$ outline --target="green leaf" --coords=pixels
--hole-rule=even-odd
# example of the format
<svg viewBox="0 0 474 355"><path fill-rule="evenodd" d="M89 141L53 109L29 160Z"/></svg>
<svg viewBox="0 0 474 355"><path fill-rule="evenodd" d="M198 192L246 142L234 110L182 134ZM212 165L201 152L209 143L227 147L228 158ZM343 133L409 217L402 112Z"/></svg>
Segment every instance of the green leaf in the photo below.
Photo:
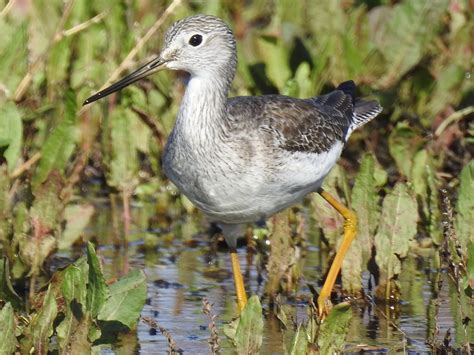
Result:
<svg viewBox="0 0 474 355"><path fill-rule="evenodd" d="M61 199L58 192L62 190L64 183L63 179L57 172L53 172L44 183L38 186L34 193L35 199L30 210L30 218L32 229L32 236L27 239L26 243L20 252L22 258L30 267L29 275L37 275L44 261L51 253L55 249L57 241L54 235L60 221L64 203Z"/></svg>
<svg viewBox="0 0 474 355"><path fill-rule="evenodd" d="M2 33L2 41L0 41L0 81L7 94L11 97L19 83L26 73L28 66L28 53L29 49L28 40L28 34L27 21L23 21L15 24L6 21L5 17L1 16L0 19L0 33Z"/></svg>
<svg viewBox="0 0 474 355"><path fill-rule="evenodd" d="M15 334L15 329L16 327L14 313L12 305L8 301L0 311L0 354L10 354L14 353L17 345L17 340Z"/></svg>
<svg viewBox="0 0 474 355"><path fill-rule="evenodd" d="M255 295L250 297L246 306L237 319L224 328L224 333L233 341L237 354L254 354L259 352L262 343L263 329L263 321L262 308L258 296Z"/></svg>
<svg viewBox="0 0 474 355"><path fill-rule="evenodd" d="M54 294L50 285L47 291L42 305L37 314L33 318L30 325L31 329L31 333L33 337L33 344L37 352L43 353L47 353L48 348L49 344L49 338L53 333L53 323L57 315L57 305Z"/></svg>
<svg viewBox="0 0 474 355"><path fill-rule="evenodd" d="M65 317L56 329L59 344L62 351L66 351L70 343L78 341L77 332L77 328L80 327L80 323L90 321L90 317L84 314L86 305L87 287L87 265L83 259L67 267L63 272L63 280L61 286L61 290L65 303ZM87 341L87 332L85 337Z"/></svg>
<svg viewBox="0 0 474 355"><path fill-rule="evenodd" d="M110 286L110 296L101 309L98 315L98 320L109 321L117 321L128 327L130 329L135 325L146 300L146 278L142 270L133 270L124 277Z"/></svg>
<svg viewBox="0 0 474 355"><path fill-rule="evenodd" d="M66 93L65 99L64 118L48 137L41 150L41 157L35 174L33 178L33 184L35 187L44 182L52 170L56 169L62 172L66 166L74 150L77 138L76 117L76 111L77 107L74 94L71 90Z"/></svg>
<svg viewBox="0 0 474 355"><path fill-rule="evenodd" d="M67 249L72 246L83 233L85 229L89 223L94 213L94 206L90 204L83 204L81 205L72 205L66 206L64 213L64 218L66 222L66 226L61 236L58 241L58 249L63 250Z"/></svg>
<svg viewBox="0 0 474 355"><path fill-rule="evenodd" d="M440 245L442 240L441 215L439 201L439 194L440 184L433 167L433 160L426 149L422 149L415 155L412 169L411 178L412 187L418 198L418 200L422 205L423 218L424 225L426 225L431 237L436 245Z"/></svg>
<svg viewBox="0 0 474 355"><path fill-rule="evenodd" d="M121 108L116 108L111 114L109 119L110 123L111 144L110 171L107 177L109 185L122 189L132 186L135 186L137 182L138 162L137 149L138 151L137 141L130 132L132 132L135 125L134 121L138 119L135 113L130 110Z"/></svg>
<svg viewBox="0 0 474 355"><path fill-rule="evenodd" d="M90 313L95 320L101 309L109 297L110 293L101 270L99 260L96 254L92 243L88 242L87 247L87 261L89 266L87 290L87 309Z"/></svg>
<svg viewBox="0 0 474 355"><path fill-rule="evenodd" d="M410 173L411 178L412 188L415 194L420 196L422 200L426 200L428 196L428 183L426 177L426 167L428 163L428 153L426 149L422 149L416 153L413 159L413 164L411 174Z"/></svg>
<svg viewBox="0 0 474 355"><path fill-rule="evenodd" d="M68 266L64 271L63 280L61 286L61 290L64 298L67 303L70 303L74 301L80 306L82 306L82 312L86 311L85 310L87 297L87 288L88 268L86 267L85 260L81 258L72 265Z"/></svg>
<svg viewBox="0 0 474 355"><path fill-rule="evenodd" d="M259 352L262 343L263 329L263 321L262 308L258 296L253 295L249 300L241 314L239 324L236 331L235 342L237 352L246 354Z"/></svg>
<svg viewBox="0 0 474 355"><path fill-rule="evenodd" d="M430 112L429 116L434 117L443 110L451 103L457 101L456 99L460 93L460 88L465 80L465 75L466 69L462 66L456 63L448 63L440 68L440 72L436 75L437 79L435 82L435 88L431 96L428 108Z"/></svg>
<svg viewBox="0 0 474 355"><path fill-rule="evenodd" d="M469 243L474 243L474 197L474 160L471 160L462 170L459 178L460 182L458 193L458 200L456 204L456 210L457 214L455 224L458 238L465 252Z"/></svg>
<svg viewBox="0 0 474 355"><path fill-rule="evenodd" d="M347 335L352 317L352 310L350 304L344 302L336 305L331 311L320 327L320 333L317 341L319 348L321 354L330 354L342 352L346 336Z"/></svg>
<svg viewBox="0 0 474 355"><path fill-rule="evenodd" d="M413 168L413 160L406 157L414 157L417 151L419 150L423 143L421 136L405 123L401 122L391 131L389 138L389 150L390 154L394 159L401 174L411 180L411 175Z"/></svg>
<svg viewBox="0 0 474 355"><path fill-rule="evenodd" d="M100 337L100 330L98 336L91 338L91 330L97 329L91 319L89 314L86 314L80 321L74 324L74 328L73 332L71 332L68 343L63 343L65 348L61 348L62 352L59 354L76 354L81 355L96 354L91 351L92 342ZM58 329L59 332L59 326Z"/></svg>
<svg viewBox="0 0 474 355"><path fill-rule="evenodd" d="M308 340L306 334L304 326L301 324L299 324L295 333L292 340L290 341L289 345L290 345L289 349L284 349L286 350L286 354L294 355L305 354L307 353L308 344Z"/></svg>
<svg viewBox="0 0 474 355"><path fill-rule="evenodd" d="M268 36L263 36L258 38L257 42L260 53L266 66L266 75L279 90L281 92L283 91L286 83L291 76L291 72L288 59L288 50L280 38Z"/></svg>
<svg viewBox="0 0 474 355"><path fill-rule="evenodd" d="M23 129L21 113L13 103L9 102L0 106L0 115L2 122L0 125L0 148L7 147L4 151L3 155L7 162L9 172L12 172L17 165L20 156L22 145Z"/></svg>
<svg viewBox="0 0 474 355"><path fill-rule="evenodd" d="M417 231L418 211L416 200L409 192L405 184L401 183L397 183L393 190L384 198L382 213L378 230L375 237L376 257L376 262L381 272L377 293L380 298L388 299L391 295L391 285L393 278L401 272L401 259L406 257L409 249L409 245L415 236Z"/></svg>
<svg viewBox="0 0 474 355"><path fill-rule="evenodd" d="M448 4L448 0L435 0L428 6L426 2L420 1L410 1L399 3L392 7L382 7L377 11L372 12L372 14L379 17L373 18L370 22L373 27L371 32L375 43L387 62L386 74L380 80L381 84L385 86L391 85L417 64L428 49L431 41L434 39L437 32L443 28L443 16Z"/></svg>
<svg viewBox="0 0 474 355"><path fill-rule="evenodd" d="M282 93L284 95L295 97L304 98L314 96L313 87L311 80L311 72L310 65L306 62L302 62L298 67L295 73L294 77L286 82L285 87Z"/></svg>
<svg viewBox="0 0 474 355"><path fill-rule="evenodd" d="M429 217L428 226L429 233L435 245L441 245L443 237L442 229L441 224L441 212L439 190L441 184L432 166L428 164L427 169L427 178L428 182L429 196L427 201Z"/></svg>
<svg viewBox="0 0 474 355"><path fill-rule="evenodd" d="M342 271L343 285L345 290L352 294L356 294L362 291L361 275L363 267L371 257L374 235L378 222L380 216L379 197L378 193L382 185L386 184L387 178L387 174L380 166L372 154L365 154L360 165L360 170L355 180L352 192L352 202L351 207L353 211L356 211L358 220L358 229L356 239L353 241L347 254L343 261Z"/></svg>
<svg viewBox="0 0 474 355"><path fill-rule="evenodd" d="M36 220L41 223L42 229L48 232L54 229L57 225L64 207L64 204L60 197L58 192L60 192L64 185L64 181L58 173L52 173L45 182L34 191L35 199L30 210L30 216L32 220Z"/></svg>
<svg viewBox="0 0 474 355"><path fill-rule="evenodd" d="M45 72L48 83L48 93L53 91L54 95L47 95L59 101L59 97L62 93L63 87L67 78L69 66L71 61L70 57L73 49L71 38L64 38L58 42L50 49L46 65Z"/></svg>

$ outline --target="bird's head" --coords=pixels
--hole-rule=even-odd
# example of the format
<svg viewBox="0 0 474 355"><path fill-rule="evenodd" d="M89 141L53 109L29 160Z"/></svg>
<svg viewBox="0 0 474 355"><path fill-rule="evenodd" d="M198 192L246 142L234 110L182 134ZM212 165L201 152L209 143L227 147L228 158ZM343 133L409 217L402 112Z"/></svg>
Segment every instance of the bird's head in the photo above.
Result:
<svg viewBox="0 0 474 355"><path fill-rule="evenodd" d="M222 76L227 82L231 82L235 73L237 59L236 54L236 45L234 37L229 27L219 18L207 15L195 15L178 21L172 25L166 33L163 47L159 55L152 60L122 79L87 99L83 104L88 104L111 94L145 77L163 69L182 70L200 78Z"/></svg>

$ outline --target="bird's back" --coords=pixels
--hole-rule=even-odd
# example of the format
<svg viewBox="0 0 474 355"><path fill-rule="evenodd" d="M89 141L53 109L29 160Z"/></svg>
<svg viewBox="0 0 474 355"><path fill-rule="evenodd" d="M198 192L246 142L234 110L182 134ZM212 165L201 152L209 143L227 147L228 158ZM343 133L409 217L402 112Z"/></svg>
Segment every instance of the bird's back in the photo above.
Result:
<svg viewBox="0 0 474 355"><path fill-rule="evenodd" d="M231 126L234 130L253 132L257 130L263 132L268 136L273 146L291 152L296 152L321 154L328 151L338 142L346 143L352 131L373 119L381 112L382 108L377 101L368 101L355 97L356 86L353 81L347 81L338 86L336 90L324 95L305 99L299 99L278 95L235 97L228 100L227 113Z"/></svg>

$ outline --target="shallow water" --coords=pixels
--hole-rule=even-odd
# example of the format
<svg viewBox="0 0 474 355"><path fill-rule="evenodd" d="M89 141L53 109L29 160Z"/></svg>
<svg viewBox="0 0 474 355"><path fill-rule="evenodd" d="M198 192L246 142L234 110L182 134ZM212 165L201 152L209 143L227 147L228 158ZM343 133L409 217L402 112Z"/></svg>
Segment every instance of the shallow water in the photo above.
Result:
<svg viewBox="0 0 474 355"><path fill-rule="evenodd" d="M205 296L213 306L211 311L218 316L217 322L220 330L223 324L229 322L236 313L233 282L229 256L224 248L216 250L205 230L207 224L199 219L180 217L168 225L154 215L155 208L152 202L133 206L132 225L128 245L116 247L117 235L121 229L121 211L109 208L107 201L95 202L96 213L88 231L89 236L99 242L98 252L104 262L104 270L107 278L119 277L130 269L139 268L144 270L148 280L148 299L141 316L151 318L170 333L178 348L185 353L208 354L209 320L202 312L202 300ZM400 282L402 286L402 301L394 307L369 301L369 305L363 309L354 306L351 328L346 340L346 353L422 353L431 351L426 342L432 335L434 327L432 314L434 301L433 280L443 279L443 286L439 295L438 340L442 340L447 330L455 326L450 307L447 276L430 270L429 256L411 255L404 263ZM124 336L112 349L103 348L103 353L130 351L146 354L163 353L169 348L167 338L143 322L139 322L137 335ZM297 299L308 299L311 295L306 283L316 285L321 276L321 260L325 259L317 247L310 245L306 251L302 280L296 293ZM264 342L261 354L283 354L283 336L277 318L266 311ZM263 295L264 279L261 283L255 264L246 265L246 247L240 247L239 253L243 270L248 270L246 285L251 294ZM300 320L305 318L306 304L292 302ZM221 343L224 353L231 348L221 330ZM369 284L371 280L367 272L364 276L364 287L370 299ZM157 243L157 248L144 248L150 240ZM268 307L265 299L262 306ZM162 223L167 226L160 229Z"/></svg>

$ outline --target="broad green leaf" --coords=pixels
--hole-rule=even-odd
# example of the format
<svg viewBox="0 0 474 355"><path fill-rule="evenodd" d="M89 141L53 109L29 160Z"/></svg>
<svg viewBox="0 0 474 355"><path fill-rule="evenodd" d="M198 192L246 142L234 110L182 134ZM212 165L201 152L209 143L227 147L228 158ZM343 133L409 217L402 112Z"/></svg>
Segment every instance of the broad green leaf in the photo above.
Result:
<svg viewBox="0 0 474 355"><path fill-rule="evenodd" d="M63 280L61 286L61 290L64 298L67 303L70 303L74 301L81 307L81 311L85 312L87 293L87 287L88 269L86 266L85 261L81 259L77 261L73 265L69 265L64 271Z"/></svg>
<svg viewBox="0 0 474 355"><path fill-rule="evenodd" d="M295 73L295 79L298 85L298 93L300 98L306 98L311 97L315 95L313 86L311 82L312 81L311 76L311 70L310 65L306 62L302 62L298 67Z"/></svg>
<svg viewBox="0 0 474 355"><path fill-rule="evenodd" d="M423 149L415 154L411 176L412 189L418 197L418 201L421 202L424 219L424 223L427 227L428 232L436 245L440 245L442 239L441 216L439 201L439 195L440 183L435 173L433 160L426 149Z"/></svg>
<svg viewBox="0 0 474 355"><path fill-rule="evenodd" d="M33 345L36 351L40 353L46 353L49 346L49 337L54 333L53 323L57 315L57 305L54 294L51 289L51 284L46 292L42 306L39 309L37 314L33 318L30 324L31 332L33 339Z"/></svg>
<svg viewBox="0 0 474 355"><path fill-rule="evenodd" d="M129 273L118 281L113 284L109 287L110 293L110 297L108 298L98 314L98 319L105 321L116 321L121 323L131 329L135 325L146 300L146 278L142 270L134 270Z"/></svg>
<svg viewBox="0 0 474 355"><path fill-rule="evenodd" d="M465 78L465 69L457 63L448 63L447 65L440 68L440 71L435 82L435 88L430 100L428 107L430 113L427 117L433 117L448 106L451 102L456 102L460 92L460 88Z"/></svg>
<svg viewBox="0 0 474 355"><path fill-rule="evenodd" d="M381 297L386 298L390 296L391 288L391 283L394 277L401 273L401 260L407 256L410 242L414 239L417 231L418 213L418 207L415 199L408 190L405 184L401 183L397 183L394 188L385 198L383 202L383 207L378 230L375 237L376 257L376 262L381 272L380 281L377 294Z"/></svg>
<svg viewBox="0 0 474 355"><path fill-rule="evenodd" d="M281 38L266 36L262 36L258 38L257 42L260 53L264 60L266 67L266 75L278 89L282 92L288 79L291 77L291 71L289 67L288 55L288 51Z"/></svg>
<svg viewBox="0 0 474 355"><path fill-rule="evenodd" d="M258 296L255 295L250 297L247 304L239 317L224 328L224 332L233 342L237 354L250 354L259 353L262 342L263 330L263 321L262 308Z"/></svg>
<svg viewBox="0 0 474 355"><path fill-rule="evenodd" d="M313 51L313 58L317 67L316 71L320 74L316 80L322 80L321 86L326 81L333 81L340 82L348 79L347 66L343 57L344 47L342 35L351 31L346 31L347 20L344 14L343 6L341 0L334 1L315 1L307 9L308 18L312 19L308 24L312 31L314 37L313 44L315 48Z"/></svg>
<svg viewBox="0 0 474 355"><path fill-rule="evenodd" d="M87 272L84 261L68 266L63 273L63 280L61 286L62 295L63 295L65 303L65 316L63 320L56 329L57 334L60 347L65 352L71 342L77 342L77 328L80 327L80 323L88 321L90 322L90 317L84 314L86 305L87 283ZM87 332L85 337L87 340Z"/></svg>
<svg viewBox="0 0 474 355"><path fill-rule="evenodd" d="M413 158L423 143L421 136L405 123L401 122L391 131L389 138L389 150L390 154L394 159L401 174L411 180L411 175L413 168Z"/></svg>
<svg viewBox="0 0 474 355"><path fill-rule="evenodd" d="M34 193L35 197L33 204L30 210L30 216L32 220L37 220L41 225L44 231L48 232L54 229L57 225L64 207L64 204L59 195L59 193L62 189L64 185L64 181L58 173L54 173L49 176L47 180L36 189Z"/></svg>
<svg viewBox="0 0 474 355"><path fill-rule="evenodd" d="M301 323L297 328L289 344L289 348L285 349L285 353L287 354L294 355L305 354L307 353L308 341L304 327ZM286 336L285 339L287 339Z"/></svg>
<svg viewBox="0 0 474 355"><path fill-rule="evenodd" d="M47 179L48 175L55 169L62 172L66 166L74 150L77 138L76 117L76 108L75 96L72 91L67 91L65 98L65 107L63 113L63 119L58 126L54 128L41 149L41 158L37 169L33 179L33 185L36 187Z"/></svg>
<svg viewBox="0 0 474 355"><path fill-rule="evenodd" d="M372 12L375 16L370 23L373 27L371 32L375 43L387 62L386 74L380 79L380 83L385 86L391 85L419 62L437 33L443 26L442 17L446 10L448 4L448 0L436 0L430 3L422 1L408 1L397 4L392 7L382 7L376 12Z"/></svg>
<svg viewBox="0 0 474 355"><path fill-rule="evenodd" d="M66 206L64 213L64 218L66 222L65 228L61 236L58 241L58 249L63 250L67 249L74 244L77 240L82 234L89 223L94 213L94 206L90 204L83 204L81 205L72 205Z"/></svg>
<svg viewBox="0 0 474 355"><path fill-rule="evenodd" d="M23 129L21 113L13 103L9 102L3 105L0 105L0 115L2 122L0 125L0 148L7 148L3 151L3 155L7 162L9 172L13 171L17 164L20 156L22 145Z"/></svg>
<svg viewBox="0 0 474 355"><path fill-rule="evenodd" d="M472 298L466 290L459 289L459 286L463 287L462 280L455 280L451 279L449 285L450 308L452 317L453 315L454 330L452 334L455 336L454 347L466 349L466 345L474 341L474 323L468 320L474 319L474 308L472 305ZM468 351L463 353L469 353Z"/></svg>
<svg viewBox="0 0 474 355"><path fill-rule="evenodd" d="M105 281L104 277L102 273L99 261L92 243L88 242L87 245L87 261L89 266L87 290L87 309L90 313L93 318L97 317L101 309L107 300L110 296L110 293Z"/></svg>
<svg viewBox="0 0 474 355"><path fill-rule="evenodd" d="M7 97L12 97L16 88L27 71L28 65L28 33L27 22L23 21L15 24L11 22L7 22L3 15L0 19L0 32L2 35L2 39L0 42L0 83L2 83L2 89L6 91Z"/></svg>
<svg viewBox="0 0 474 355"><path fill-rule="evenodd" d="M14 353L17 345L17 340L15 334L15 330L16 326L14 313L12 305L8 301L0 311L0 354L10 354Z"/></svg>
<svg viewBox="0 0 474 355"><path fill-rule="evenodd" d="M29 25L29 35L30 59L31 61L35 61L42 55L49 54L49 44L54 35L60 20L62 6L57 1L40 0L36 0L29 9L30 13L28 25Z"/></svg>
<svg viewBox="0 0 474 355"><path fill-rule="evenodd" d="M32 229L32 237L27 239L25 246L20 252L23 260L31 267L29 273L31 275L37 275L43 263L55 248L57 243L55 236L55 232L60 221L64 203L59 196L58 192L62 190L64 182L61 176L57 172L53 172L44 183L38 186L35 192L35 199L30 210L30 217Z"/></svg>
<svg viewBox="0 0 474 355"><path fill-rule="evenodd" d="M338 303L331 311L328 316L321 325L319 335L317 341L319 348L321 354L330 354L342 352L346 336L347 335L352 317L352 310L349 303Z"/></svg>
<svg viewBox="0 0 474 355"><path fill-rule="evenodd" d="M420 196L422 201L425 201L428 197L428 182L426 176L426 169L428 162L429 157L426 149L422 149L416 153L413 159L413 164L411 174L410 173L411 179L412 189L415 193L415 194Z"/></svg>
<svg viewBox="0 0 474 355"><path fill-rule="evenodd" d="M89 339L89 333L95 326L91 319L90 314L85 314L80 320L76 320L76 318L72 318L74 327L68 339L64 339L60 345L61 353L67 354L71 354L85 355L92 354L91 349L92 343L96 338L93 340ZM62 332L65 329L64 326L66 319L58 326L57 330Z"/></svg>
<svg viewBox="0 0 474 355"><path fill-rule="evenodd" d="M68 71L71 59L71 55L73 48L71 38L64 38L51 48L45 70L48 83L48 95L51 100L59 100L63 92L63 87L68 75Z"/></svg>
<svg viewBox="0 0 474 355"><path fill-rule="evenodd" d="M455 224L458 238L465 252L469 243L474 243L474 188L474 160L471 160L462 170L459 178L460 182L458 193L458 200L456 204L456 210L457 214Z"/></svg>
<svg viewBox="0 0 474 355"><path fill-rule="evenodd" d="M352 192L352 210L356 212L358 220L358 228L356 237L351 246L343 262L342 270L343 286L349 293L354 294L361 292L362 286L361 275L363 268L371 256L374 236L380 215L379 198L378 193L382 185L386 183L387 179L387 174L380 166L373 155L369 154L365 154L360 165L360 170L355 180Z"/></svg>
<svg viewBox="0 0 474 355"><path fill-rule="evenodd" d="M297 69L294 77L286 82L285 87L282 93L284 95L295 97L304 98L314 96L313 87L310 76L311 73L309 64L306 62L304 62L299 65Z"/></svg>
<svg viewBox="0 0 474 355"><path fill-rule="evenodd" d="M135 125L134 121L138 119L135 113L130 110L121 108L116 108L111 114L109 120L110 124L111 146L111 151L110 172L108 175L108 183L112 186L122 189L135 186L137 182L138 162L137 150L138 148L136 140L131 133Z"/></svg>

